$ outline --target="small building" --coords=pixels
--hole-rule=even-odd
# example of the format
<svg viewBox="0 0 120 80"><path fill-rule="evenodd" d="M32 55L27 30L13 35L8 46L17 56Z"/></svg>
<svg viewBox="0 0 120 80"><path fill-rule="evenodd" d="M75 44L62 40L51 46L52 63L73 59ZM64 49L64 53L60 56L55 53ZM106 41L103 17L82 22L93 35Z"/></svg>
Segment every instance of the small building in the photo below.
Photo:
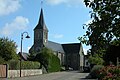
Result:
<svg viewBox="0 0 120 80"><path fill-rule="evenodd" d="M72 68L74 70L81 70L79 69L83 70L84 62L84 53L83 48L81 43L75 43L65 44L61 44L56 42L50 41L48 39L48 29L45 23L43 14L43 10L41 7L40 17L37 25L34 29L34 42L32 47L30 48L29 53L35 52L39 52L43 47L46 47L53 50L55 55L57 55L61 62L61 65L63 65L67 68L66 69Z"/></svg>
<svg viewBox="0 0 120 80"><path fill-rule="evenodd" d="M18 54L20 57L22 61L27 61L29 56L29 53L22 52L22 55L21 52L18 53Z"/></svg>

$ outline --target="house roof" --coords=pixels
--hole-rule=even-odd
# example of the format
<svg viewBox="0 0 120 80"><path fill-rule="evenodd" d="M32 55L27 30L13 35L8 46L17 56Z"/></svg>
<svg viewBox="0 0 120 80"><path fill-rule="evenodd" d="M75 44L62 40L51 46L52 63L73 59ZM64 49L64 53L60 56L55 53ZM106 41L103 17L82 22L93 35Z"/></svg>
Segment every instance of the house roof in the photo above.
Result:
<svg viewBox="0 0 120 80"><path fill-rule="evenodd" d="M22 52L22 53L21 55L19 51L18 55L20 55L22 59L26 61L28 59L29 53Z"/></svg>
<svg viewBox="0 0 120 80"><path fill-rule="evenodd" d="M64 51L61 44L55 42L49 41L48 42L46 46L48 48L53 50L54 51L64 53Z"/></svg>
<svg viewBox="0 0 120 80"><path fill-rule="evenodd" d="M67 54L71 53L75 53L73 54L78 53L79 53L80 49L81 43L73 43L69 44L62 44L62 46L64 50Z"/></svg>

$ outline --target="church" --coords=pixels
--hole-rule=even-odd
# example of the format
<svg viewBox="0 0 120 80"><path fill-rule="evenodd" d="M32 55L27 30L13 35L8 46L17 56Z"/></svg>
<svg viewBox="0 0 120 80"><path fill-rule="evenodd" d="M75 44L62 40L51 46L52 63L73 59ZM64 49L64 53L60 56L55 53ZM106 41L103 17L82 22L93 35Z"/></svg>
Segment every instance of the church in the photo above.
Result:
<svg viewBox="0 0 120 80"><path fill-rule="evenodd" d="M81 43L77 43L61 44L56 42L50 41L48 39L48 29L46 25L44 20L43 9L41 8L40 16L39 19L38 23L34 29L34 41L33 46L29 49L29 53L32 53L33 51L36 52L40 51L43 47L46 47L52 50L53 50L54 54L59 57L62 66L66 66L65 67L66 70L70 69L75 70L83 70L84 62L84 53L83 48Z"/></svg>

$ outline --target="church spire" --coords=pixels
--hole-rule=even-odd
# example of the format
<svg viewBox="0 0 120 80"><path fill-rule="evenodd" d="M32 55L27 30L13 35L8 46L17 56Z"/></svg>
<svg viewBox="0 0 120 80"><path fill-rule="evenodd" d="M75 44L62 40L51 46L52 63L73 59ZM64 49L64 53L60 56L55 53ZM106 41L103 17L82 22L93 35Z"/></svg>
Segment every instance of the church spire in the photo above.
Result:
<svg viewBox="0 0 120 80"><path fill-rule="evenodd" d="M42 7L41 9L40 16L38 24L34 29L44 29L44 27L46 27L44 20L43 11Z"/></svg>
<svg viewBox="0 0 120 80"><path fill-rule="evenodd" d="M40 18L39 19L39 23L37 24L41 24L39 25L44 26L45 25L43 13L43 9L41 8Z"/></svg>
<svg viewBox="0 0 120 80"><path fill-rule="evenodd" d="M44 18L42 6L43 5L43 1L41 1L41 10L40 14L39 21L37 25L34 29L34 30L37 29L43 29L48 31L48 30L45 23Z"/></svg>

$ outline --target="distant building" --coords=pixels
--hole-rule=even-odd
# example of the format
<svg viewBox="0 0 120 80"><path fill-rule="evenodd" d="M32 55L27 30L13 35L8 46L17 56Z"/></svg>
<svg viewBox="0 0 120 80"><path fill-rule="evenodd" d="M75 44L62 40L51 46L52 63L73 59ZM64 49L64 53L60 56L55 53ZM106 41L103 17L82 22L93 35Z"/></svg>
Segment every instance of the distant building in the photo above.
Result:
<svg viewBox="0 0 120 80"><path fill-rule="evenodd" d="M21 58L22 61L27 61L29 56L29 54L24 52L23 51L21 55L21 52L18 53L18 54Z"/></svg>
<svg viewBox="0 0 120 80"><path fill-rule="evenodd" d="M84 55L84 72L90 72L91 67L89 61L88 62L89 55Z"/></svg>
<svg viewBox="0 0 120 80"><path fill-rule="evenodd" d="M53 50L55 55L57 55L61 62L61 65L63 65L67 68L66 69L72 68L74 70L79 70L79 69L83 70L84 62L84 55L83 48L81 43L77 43L63 44L58 43L54 42L48 40L48 29L45 23L43 15L43 9L41 9L39 21L37 25L34 29L34 43L32 47L30 48L29 53L32 53L34 50L34 52L38 52L44 47L46 47Z"/></svg>

